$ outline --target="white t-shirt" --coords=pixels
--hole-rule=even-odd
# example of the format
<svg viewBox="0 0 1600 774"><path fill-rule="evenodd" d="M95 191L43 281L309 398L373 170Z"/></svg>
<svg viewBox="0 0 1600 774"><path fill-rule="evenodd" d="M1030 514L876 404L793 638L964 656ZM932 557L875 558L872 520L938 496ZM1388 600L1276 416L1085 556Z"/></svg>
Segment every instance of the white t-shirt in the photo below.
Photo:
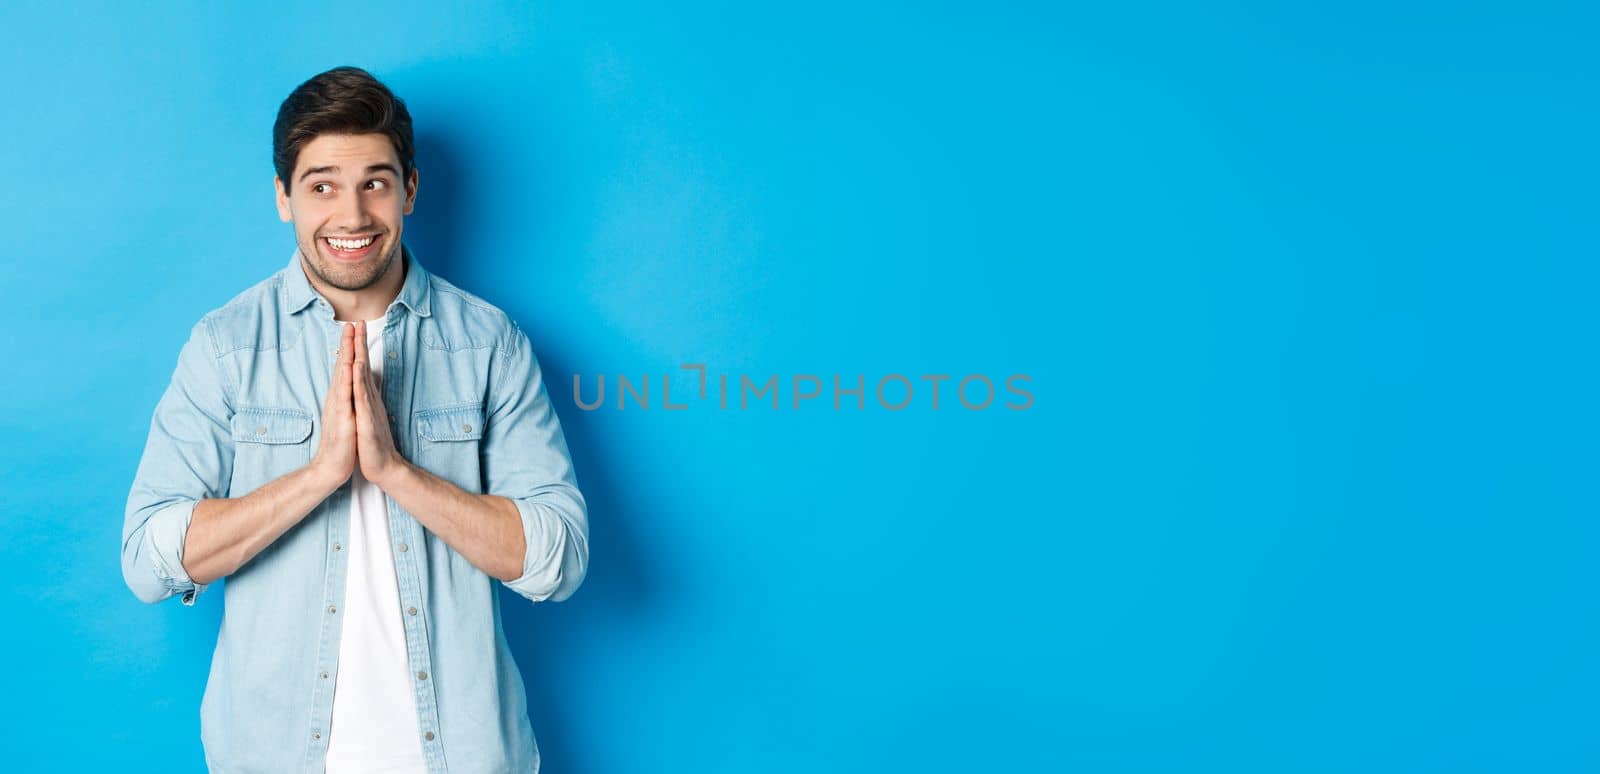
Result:
<svg viewBox="0 0 1600 774"><path fill-rule="evenodd" d="M344 603L341 608L344 615L325 768L326 774L409 774L427 772L422 746L393 557L386 494L363 477L358 466L351 479L352 494L349 533L344 541L348 564ZM382 334L385 319L367 321L368 361L379 388L385 359Z"/></svg>

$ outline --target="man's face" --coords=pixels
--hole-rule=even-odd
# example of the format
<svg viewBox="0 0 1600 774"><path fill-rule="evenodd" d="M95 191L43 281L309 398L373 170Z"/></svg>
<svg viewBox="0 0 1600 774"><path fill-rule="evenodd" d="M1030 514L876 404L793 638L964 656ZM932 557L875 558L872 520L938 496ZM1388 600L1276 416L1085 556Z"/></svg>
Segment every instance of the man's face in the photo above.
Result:
<svg viewBox="0 0 1600 774"><path fill-rule="evenodd" d="M360 291L382 278L399 256L404 215L412 213L418 181L415 168L402 189L401 166L391 141L383 134L322 134L303 145L290 181L275 180L278 211L283 222L293 222L300 251L309 259L310 269L326 284L347 291ZM284 195L285 183L292 194Z"/></svg>

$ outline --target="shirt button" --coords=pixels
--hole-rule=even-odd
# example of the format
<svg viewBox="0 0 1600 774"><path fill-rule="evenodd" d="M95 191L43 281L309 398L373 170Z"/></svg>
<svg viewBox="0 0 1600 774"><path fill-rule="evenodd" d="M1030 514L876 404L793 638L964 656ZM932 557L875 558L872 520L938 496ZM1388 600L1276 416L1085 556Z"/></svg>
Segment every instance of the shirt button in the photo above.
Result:
<svg viewBox="0 0 1600 774"><path fill-rule="evenodd" d="M398 550L401 552L408 552L408 547L405 543L398 544Z"/></svg>
<svg viewBox="0 0 1600 774"><path fill-rule="evenodd" d="M336 606L330 604L327 609L330 614L336 613Z"/></svg>
<svg viewBox="0 0 1600 774"><path fill-rule="evenodd" d="M312 735L313 739L315 740L319 740L320 738L320 732L318 732L314 731Z"/></svg>
<svg viewBox="0 0 1600 774"><path fill-rule="evenodd" d="M387 357L392 360L397 358L398 356L397 352L393 351L389 351L387 354Z"/></svg>
<svg viewBox="0 0 1600 774"><path fill-rule="evenodd" d="M427 673L424 671L419 671L417 674L419 680L427 680Z"/></svg>
<svg viewBox="0 0 1600 774"><path fill-rule="evenodd" d="M341 544L336 542L332 546L334 551L340 551L341 549Z"/></svg>
<svg viewBox="0 0 1600 774"><path fill-rule="evenodd" d="M255 430L256 434L263 435L267 432L267 428L264 426L258 426Z"/></svg>
<svg viewBox="0 0 1600 774"><path fill-rule="evenodd" d="M406 612L410 615L415 616L417 613L417 609L414 607L408 607Z"/></svg>
<svg viewBox="0 0 1600 774"><path fill-rule="evenodd" d="M431 741L436 737L433 732L429 731L424 734L425 739Z"/></svg>
<svg viewBox="0 0 1600 774"><path fill-rule="evenodd" d="M321 671L323 672L320 672L320 678L322 679L326 679L329 677L329 673L325 671Z"/></svg>
<svg viewBox="0 0 1600 774"><path fill-rule="evenodd" d="M462 428L463 432L472 432L472 424L463 424Z"/></svg>

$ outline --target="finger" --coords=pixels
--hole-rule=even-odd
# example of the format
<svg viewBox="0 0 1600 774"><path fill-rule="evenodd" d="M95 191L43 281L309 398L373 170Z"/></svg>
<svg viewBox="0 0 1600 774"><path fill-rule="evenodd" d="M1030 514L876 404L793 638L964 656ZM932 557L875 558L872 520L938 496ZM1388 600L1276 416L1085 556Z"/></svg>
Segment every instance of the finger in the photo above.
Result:
<svg viewBox="0 0 1600 774"><path fill-rule="evenodd" d="M382 394L379 388L378 377L376 373L369 366L365 371L365 373L367 391L374 406L382 406Z"/></svg>
<svg viewBox="0 0 1600 774"><path fill-rule="evenodd" d="M366 425L368 421L368 409L369 392L366 385L366 381L362 374L365 365L364 361L353 364L354 372L351 376L354 392L353 400L355 408L355 413L358 424Z"/></svg>
<svg viewBox="0 0 1600 774"><path fill-rule="evenodd" d="M342 323L341 328L340 359L343 363L348 364L353 357L353 348L355 331L354 326L348 323Z"/></svg>
<svg viewBox="0 0 1600 774"><path fill-rule="evenodd" d="M335 388L338 392L338 399L344 407L349 405L351 398L350 372L352 367L355 347L355 328L353 324L345 323L343 327L341 339L341 352L339 360L339 371Z"/></svg>
<svg viewBox="0 0 1600 774"><path fill-rule="evenodd" d="M374 429L388 437L388 416L381 389L376 375L372 374L369 380L370 405Z"/></svg>
<svg viewBox="0 0 1600 774"><path fill-rule="evenodd" d="M365 321L357 321L352 324L354 329L353 338L353 353L352 370L350 376L352 388L353 399L358 406L365 398L365 392L358 389L361 376L367 364L367 353Z"/></svg>
<svg viewBox="0 0 1600 774"><path fill-rule="evenodd" d="M358 321L353 324L355 327L353 353L354 362L361 364L364 368L366 362L367 354L367 343L365 325L365 321Z"/></svg>

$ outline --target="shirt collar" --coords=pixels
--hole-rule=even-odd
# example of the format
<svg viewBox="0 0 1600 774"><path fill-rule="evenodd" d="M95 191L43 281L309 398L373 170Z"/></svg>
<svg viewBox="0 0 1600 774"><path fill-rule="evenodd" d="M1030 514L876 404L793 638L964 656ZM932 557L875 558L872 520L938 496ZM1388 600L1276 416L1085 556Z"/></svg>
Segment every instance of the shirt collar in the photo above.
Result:
<svg viewBox="0 0 1600 774"><path fill-rule="evenodd" d="M395 300L405 306L413 313L423 317L431 316L431 289L430 274L403 242L401 260L405 263L406 277ZM285 279L283 286L285 308L289 314L296 314L320 296L309 282L302 264L302 255L300 249L296 247L285 270Z"/></svg>

